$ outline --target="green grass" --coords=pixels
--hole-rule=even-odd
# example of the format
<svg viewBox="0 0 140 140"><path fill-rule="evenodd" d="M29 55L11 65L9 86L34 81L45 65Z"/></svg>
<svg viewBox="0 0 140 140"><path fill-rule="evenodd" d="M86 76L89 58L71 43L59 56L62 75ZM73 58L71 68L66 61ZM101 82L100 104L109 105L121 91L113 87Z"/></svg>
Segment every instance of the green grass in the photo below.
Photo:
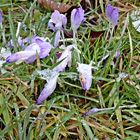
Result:
<svg viewBox="0 0 140 140"><path fill-rule="evenodd" d="M120 20L112 35L109 34L108 40L106 36L110 30L109 24L104 15L100 14L98 8L104 11L103 3L100 1L100 5L86 14L87 21L85 23L78 31L78 36L77 40L78 46L82 53L80 54L81 62L89 64L92 60L94 68L92 76L93 80L91 89L86 92L83 91L80 84L76 68L78 64L73 61L71 67L66 69L66 71L61 73L58 80L57 88L49 98L41 105L36 105L35 103L45 84L45 80L43 80L34 72L37 70L43 70L49 68L53 68L52 61L56 61L55 53L60 49L53 49L49 56L32 64L27 64L23 63L19 64L4 64L0 69L0 130L0 139L5 140L37 140L41 139L54 140L80 140L109 139L113 140L117 139L132 140L136 140L140 139L140 58L140 34L132 26L131 19L129 20L126 13L120 12ZM15 0L12 4L9 0L6 4L4 1L0 2L0 7L3 11L3 25L0 31L0 48L4 47L7 48L8 41L11 39L16 47L10 51L14 52L21 50L17 44L17 38L16 34L17 30L18 22L22 23L19 29L19 35L23 37L31 37L35 34L47 38L51 43L53 40L54 34L47 29L47 24L50 17L51 13L46 10L41 9L37 4L30 1L23 1L19 2ZM104 34L92 43L90 37L90 31L105 30ZM102 110L92 115L84 117L83 114L93 108L98 108ZM89 17L94 15L101 20L95 26L89 22ZM120 56L113 67L112 65L114 53L118 50L120 50ZM122 77L118 75L121 73L129 74L127 77ZM102 60L106 55L108 55L107 60ZM136 1L132 1L131 4L137 4ZM76 55L72 55L74 61ZM68 41L67 45L72 42Z"/></svg>

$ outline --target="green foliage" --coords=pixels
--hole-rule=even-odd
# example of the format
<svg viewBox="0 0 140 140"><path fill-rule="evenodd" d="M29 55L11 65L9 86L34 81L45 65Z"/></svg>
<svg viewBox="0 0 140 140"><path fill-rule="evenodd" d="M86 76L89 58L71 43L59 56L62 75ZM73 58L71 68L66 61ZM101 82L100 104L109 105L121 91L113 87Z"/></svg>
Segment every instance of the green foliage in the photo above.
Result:
<svg viewBox="0 0 140 140"><path fill-rule="evenodd" d="M86 13L87 22L78 30L78 39L77 41L78 47L81 51L81 62L88 64L93 60L93 80L91 89L86 92L82 90L79 80L75 63L64 72L61 73L59 78L57 87L54 93L41 105L35 105L36 100L43 88L46 81L41 79L35 72L37 70L50 68L51 69L56 66L59 62L56 63L56 52L61 50L57 48L52 51L49 56L32 64L27 64L23 63L19 64L14 63L10 64L4 63L2 67L0 65L0 139L7 140L7 139L32 140L44 139L53 140L59 140L64 139L69 140L78 139L82 140L105 139L114 139L135 140L140 139L140 67L140 51L139 46L140 42L139 37L139 33L135 31L130 18L129 23L125 25L128 21L125 14L120 12L120 15L124 18L123 21L118 24L116 29L113 30L113 35L109 25L105 18L96 13L98 13L98 9L92 9L90 12ZM4 10L3 15L3 26L0 31L0 40L1 38L0 47L7 47L8 42L11 38L16 47L10 51L15 52L22 49L17 44L17 38L16 33L19 20L22 24L19 31L19 35L23 37L31 37L35 34L46 38L52 43L54 35L47 29L47 24L51 14L46 11L42 12L36 3L32 3L28 1L20 1L21 3L17 0L13 1L13 6L10 1L1 0L0 5ZM92 43L90 33L98 30L104 30L103 36L96 38ZM83 114L93 108L99 108L103 110L92 115L84 117ZM87 21L94 15L101 20L96 26ZM114 59L114 55L119 49L120 55L116 62ZM100 6L104 12L105 10L102 1L100 1ZM129 75L124 78L121 74L124 73ZM66 42L67 45L72 42ZM75 55L73 55L73 59L75 60ZM3 41L5 37L6 43Z"/></svg>

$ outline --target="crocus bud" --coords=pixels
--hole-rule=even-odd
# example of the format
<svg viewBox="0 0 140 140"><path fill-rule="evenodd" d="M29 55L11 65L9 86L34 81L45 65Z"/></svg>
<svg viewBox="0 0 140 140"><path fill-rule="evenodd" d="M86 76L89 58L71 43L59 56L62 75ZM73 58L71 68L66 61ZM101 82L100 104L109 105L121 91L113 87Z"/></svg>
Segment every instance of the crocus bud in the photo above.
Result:
<svg viewBox="0 0 140 140"><path fill-rule="evenodd" d="M83 89L85 90L89 90L91 86L92 82L92 68L91 64L82 64L78 63L78 68L77 69L79 73L79 77L80 81L81 84Z"/></svg>
<svg viewBox="0 0 140 140"><path fill-rule="evenodd" d="M111 6L111 4L108 4L106 8L106 15L110 22L115 26L116 26L119 18L119 13L118 8Z"/></svg>
<svg viewBox="0 0 140 140"><path fill-rule="evenodd" d="M81 8L74 9L72 10L71 17L71 26L74 32L76 32L80 25L84 20L84 10L80 7Z"/></svg>
<svg viewBox="0 0 140 140"><path fill-rule="evenodd" d="M54 91L56 87L57 83L57 79L59 75L58 72L55 76L51 77L47 83L45 84L44 88L40 94L36 102L36 104L40 105L38 104L40 104L50 96Z"/></svg>

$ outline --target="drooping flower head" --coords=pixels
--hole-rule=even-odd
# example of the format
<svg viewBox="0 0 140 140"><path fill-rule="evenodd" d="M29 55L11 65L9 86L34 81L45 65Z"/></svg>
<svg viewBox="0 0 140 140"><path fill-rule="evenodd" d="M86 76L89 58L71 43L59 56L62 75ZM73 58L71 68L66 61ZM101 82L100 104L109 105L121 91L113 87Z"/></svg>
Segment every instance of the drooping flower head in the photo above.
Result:
<svg viewBox="0 0 140 140"><path fill-rule="evenodd" d="M106 8L106 15L110 22L115 26L116 26L119 18L119 12L117 7L114 7L110 4L108 4Z"/></svg>
<svg viewBox="0 0 140 140"><path fill-rule="evenodd" d="M52 13L51 18L48 23L48 27L54 31L61 30L65 27L67 23L67 19L65 15L64 14L60 14L60 12L56 10Z"/></svg>
<svg viewBox="0 0 140 140"><path fill-rule="evenodd" d="M57 79L59 75L59 73L55 73L55 75L52 75L48 81L45 85L44 88L40 94L36 102L36 104L40 105L38 104L40 104L50 96L54 91L56 87L57 83Z"/></svg>
<svg viewBox="0 0 140 140"><path fill-rule="evenodd" d="M72 10L71 17L71 26L74 32L76 32L80 25L84 20L84 10L80 7L76 9L74 9Z"/></svg>
<svg viewBox="0 0 140 140"><path fill-rule="evenodd" d="M17 52L13 54L8 57L7 56L6 62L8 63L17 62L21 62L25 61L27 63L31 63L35 61L36 59L36 55L37 53L40 59L41 57L41 59L46 57L49 53L52 47L50 43L45 41L41 38L40 37L36 37L29 46L26 47L23 51Z"/></svg>
<svg viewBox="0 0 140 140"><path fill-rule="evenodd" d="M83 89L85 90L89 90L91 86L92 82L92 68L91 63L89 64L78 63L78 68L77 69L79 73L79 77L80 81L81 84Z"/></svg>

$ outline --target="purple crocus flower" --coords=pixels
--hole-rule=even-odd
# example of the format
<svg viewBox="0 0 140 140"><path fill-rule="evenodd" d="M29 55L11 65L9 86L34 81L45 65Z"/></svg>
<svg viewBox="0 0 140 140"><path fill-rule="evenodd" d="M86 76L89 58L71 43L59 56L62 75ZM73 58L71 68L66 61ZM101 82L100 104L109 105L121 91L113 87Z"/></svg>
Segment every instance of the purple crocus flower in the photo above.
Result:
<svg viewBox="0 0 140 140"><path fill-rule="evenodd" d="M83 89L85 90L89 90L91 86L92 82L92 68L91 63L89 64L78 63L78 68L77 69L79 73L79 77L80 81L81 84Z"/></svg>
<svg viewBox="0 0 140 140"><path fill-rule="evenodd" d="M56 87L57 83L57 79L59 75L57 72L54 77L53 75L45 85L44 88L38 98L36 102L36 104L40 105L38 104L40 104L45 100L52 94Z"/></svg>
<svg viewBox="0 0 140 140"><path fill-rule="evenodd" d="M46 57L46 55L47 57L52 48L52 46L48 41L47 43L43 37L35 36L32 38L32 43L35 43L39 45L40 49L39 57L41 58L41 59Z"/></svg>
<svg viewBox="0 0 140 140"><path fill-rule="evenodd" d="M116 26L119 18L119 12L117 7L114 7L110 4L108 4L106 8L106 15L110 22L112 22L113 25Z"/></svg>
<svg viewBox="0 0 140 140"><path fill-rule="evenodd" d="M70 45L65 48L65 49L62 53L60 57L58 58L57 62L61 62L52 70L55 71L60 72L64 71L69 62L70 62L71 58L71 54L73 46L74 45Z"/></svg>
<svg viewBox="0 0 140 140"><path fill-rule="evenodd" d="M37 39L31 44L24 49L24 51L21 51L11 55L9 57L8 56L6 60L8 63L20 61L21 62L25 61L27 63L31 63L35 61L36 59L36 54L38 53L39 58L45 58L49 53L52 47L50 43L46 42L40 38Z"/></svg>
<svg viewBox="0 0 140 140"><path fill-rule="evenodd" d="M2 22L2 11L0 9L0 25Z"/></svg>
<svg viewBox="0 0 140 140"><path fill-rule="evenodd" d="M64 14L60 14L60 12L56 10L52 13L51 18L48 23L48 28L52 29L55 33L56 32L54 40L54 47L57 47L59 43L60 38L61 36L60 35L60 31L62 31L65 27L67 23L67 19L65 15Z"/></svg>
<svg viewBox="0 0 140 140"><path fill-rule="evenodd" d="M66 25L67 23L67 19L65 15L64 14L60 14L60 12L56 10L52 13L51 18L48 23L48 27L54 31L54 32L58 30L62 30Z"/></svg>
<svg viewBox="0 0 140 140"><path fill-rule="evenodd" d="M80 25L84 20L84 10L80 7L81 8L74 9L72 10L71 17L71 26L74 32L76 32Z"/></svg>

